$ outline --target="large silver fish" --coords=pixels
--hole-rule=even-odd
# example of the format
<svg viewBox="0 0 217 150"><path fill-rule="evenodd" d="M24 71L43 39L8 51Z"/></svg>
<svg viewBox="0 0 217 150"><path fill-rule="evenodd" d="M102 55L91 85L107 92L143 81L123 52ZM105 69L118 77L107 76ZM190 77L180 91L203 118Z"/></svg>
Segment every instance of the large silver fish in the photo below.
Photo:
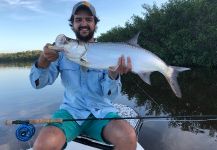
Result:
<svg viewBox="0 0 217 150"><path fill-rule="evenodd" d="M132 62L132 72L138 74L143 81L151 85L150 78L150 74L155 71L157 71L161 73L165 76L176 96L180 98L181 96L181 92L177 80L178 73L184 71L189 70L189 68L169 66L157 56L151 52L142 48L137 44L137 40L139 35L139 32L137 35L127 42L123 43L101 42L96 42L88 43L78 42L77 40L69 39L63 34L59 35L56 39L55 44L52 48L56 50L64 50L65 54L68 59L86 67L98 69L109 69L109 67L118 65L117 64L119 56L120 58L123 54L126 57L130 57Z"/></svg>

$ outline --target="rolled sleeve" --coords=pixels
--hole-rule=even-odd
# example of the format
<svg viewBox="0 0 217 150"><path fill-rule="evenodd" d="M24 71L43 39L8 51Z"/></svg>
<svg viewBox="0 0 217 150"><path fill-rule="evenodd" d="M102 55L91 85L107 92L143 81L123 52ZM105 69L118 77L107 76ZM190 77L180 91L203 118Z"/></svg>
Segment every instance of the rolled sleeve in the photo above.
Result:
<svg viewBox="0 0 217 150"><path fill-rule="evenodd" d="M46 85L50 85L55 81L58 76L59 73L56 65L54 64L56 63L51 63L49 67L45 69L41 68L37 68L36 65L36 64L35 62L32 66L30 74L30 78L31 84L33 87L37 89L45 87Z"/></svg>

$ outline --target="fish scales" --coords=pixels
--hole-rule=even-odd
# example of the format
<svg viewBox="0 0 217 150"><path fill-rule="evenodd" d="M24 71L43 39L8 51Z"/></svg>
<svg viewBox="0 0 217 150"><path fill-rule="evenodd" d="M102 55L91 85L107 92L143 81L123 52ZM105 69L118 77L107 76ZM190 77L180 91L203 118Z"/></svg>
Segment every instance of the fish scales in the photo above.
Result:
<svg viewBox="0 0 217 150"><path fill-rule="evenodd" d="M86 55L89 66L86 67L103 69L107 69L111 66L116 66L118 58L123 55L126 57L130 57L132 62L132 71L135 73L140 73L157 71L160 69L161 72L167 67L166 64L152 53L139 47L137 47L124 43L88 43L86 47L88 51L87 51ZM154 61L152 60L155 59Z"/></svg>

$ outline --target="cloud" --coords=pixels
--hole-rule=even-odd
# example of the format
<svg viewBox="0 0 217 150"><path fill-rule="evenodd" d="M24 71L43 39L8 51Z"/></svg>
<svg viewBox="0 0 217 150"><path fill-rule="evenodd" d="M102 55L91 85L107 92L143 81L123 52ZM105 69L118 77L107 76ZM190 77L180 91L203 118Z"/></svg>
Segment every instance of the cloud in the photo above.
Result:
<svg viewBox="0 0 217 150"><path fill-rule="evenodd" d="M35 0L3 0L3 2L8 3L10 5L30 5L35 3L39 1Z"/></svg>
<svg viewBox="0 0 217 150"><path fill-rule="evenodd" d="M31 11L41 13L45 13L47 12L43 10L41 6L41 2L42 4L41 0L1 0L3 1L2 5L5 6L10 7L8 8L12 7L15 8L13 7L18 8L24 8Z"/></svg>
<svg viewBox="0 0 217 150"><path fill-rule="evenodd" d="M55 3L76 3L82 0L59 0L55 1L51 0L45 0L47 1L43 0L2 0L1 4L0 2L0 7L3 6L1 7L14 8L20 8L24 9L23 8L34 12L43 13L43 14L46 13L50 13L46 10L42 8L44 7L41 7L46 4L44 3L49 3L49 5L51 5ZM84 0L87 1L91 1L89 0Z"/></svg>
<svg viewBox="0 0 217 150"><path fill-rule="evenodd" d="M55 10L56 6L62 6L66 6L69 4L74 4L80 1L82 0L79 0L38 0L0 0L0 12L4 12L0 14L5 14L8 16L13 19L22 21L29 20L30 20L38 16L46 15L47 16L56 16L58 17L62 14L57 11L59 10ZM85 1L89 1L91 0L87 0Z"/></svg>

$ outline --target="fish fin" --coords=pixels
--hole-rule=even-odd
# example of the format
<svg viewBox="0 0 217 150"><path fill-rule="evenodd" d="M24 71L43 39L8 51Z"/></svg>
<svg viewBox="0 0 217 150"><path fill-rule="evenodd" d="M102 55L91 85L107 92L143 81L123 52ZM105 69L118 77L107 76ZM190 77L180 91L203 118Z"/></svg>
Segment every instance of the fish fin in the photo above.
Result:
<svg viewBox="0 0 217 150"><path fill-rule="evenodd" d="M179 72L181 72L186 71L191 69L189 68L183 67L173 66L169 66L171 67Z"/></svg>
<svg viewBox="0 0 217 150"><path fill-rule="evenodd" d="M120 65L120 64L116 66L109 67L109 70L113 71L117 71L117 70Z"/></svg>
<svg viewBox="0 0 217 150"><path fill-rule="evenodd" d="M179 72L181 72L185 71L190 70L190 68L180 67L173 66L169 66L167 73L166 78L173 91L178 98L181 98L182 96L181 92L177 79Z"/></svg>
<svg viewBox="0 0 217 150"><path fill-rule="evenodd" d="M151 85L151 81L150 78L151 72L146 72L144 73L138 73L139 77L145 82L150 85Z"/></svg>
<svg viewBox="0 0 217 150"><path fill-rule="evenodd" d="M140 47L138 44L138 38L141 32L139 31L134 37L127 41L128 44L138 47Z"/></svg>

